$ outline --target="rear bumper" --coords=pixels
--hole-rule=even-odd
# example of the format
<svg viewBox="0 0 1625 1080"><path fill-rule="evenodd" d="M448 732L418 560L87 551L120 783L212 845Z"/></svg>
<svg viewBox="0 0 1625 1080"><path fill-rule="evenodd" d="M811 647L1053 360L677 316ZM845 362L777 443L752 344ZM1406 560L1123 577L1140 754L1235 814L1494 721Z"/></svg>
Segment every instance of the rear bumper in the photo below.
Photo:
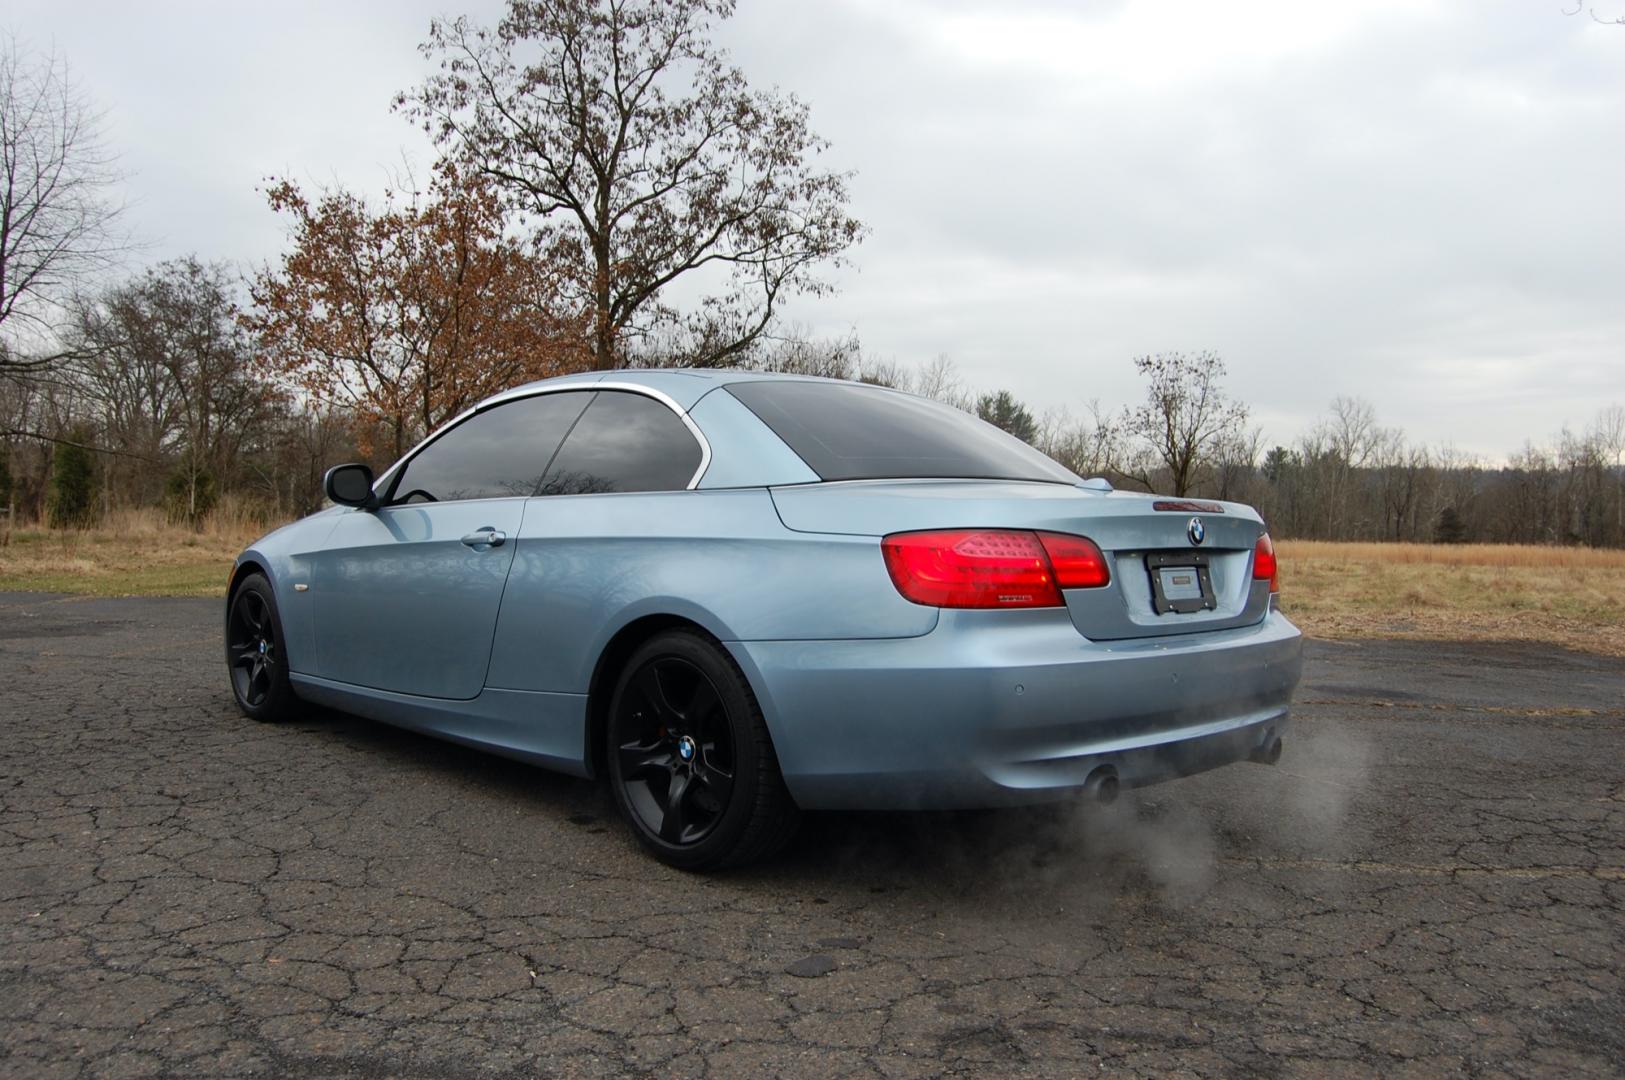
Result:
<svg viewBox="0 0 1625 1080"><path fill-rule="evenodd" d="M1282 614L1272 611L1256 626L1199 634L1096 643L1080 637L1064 609L1015 612L945 611L932 633L909 639L800 642L738 642L728 645L758 693L790 793L806 809L940 809L1034 803L1070 797L1098 766L1111 765L1124 786L1154 783L1245 759L1285 731L1290 698L1301 671L1301 634Z"/></svg>

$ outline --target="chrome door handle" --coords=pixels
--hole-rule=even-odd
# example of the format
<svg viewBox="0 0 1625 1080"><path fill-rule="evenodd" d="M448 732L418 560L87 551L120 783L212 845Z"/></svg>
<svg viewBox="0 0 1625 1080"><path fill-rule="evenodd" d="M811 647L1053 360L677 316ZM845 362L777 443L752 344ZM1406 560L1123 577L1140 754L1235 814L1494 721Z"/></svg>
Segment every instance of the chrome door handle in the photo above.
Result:
<svg viewBox="0 0 1625 1080"><path fill-rule="evenodd" d="M472 547L501 547L507 538L505 533L490 527L486 527L464 536L461 541L464 545Z"/></svg>

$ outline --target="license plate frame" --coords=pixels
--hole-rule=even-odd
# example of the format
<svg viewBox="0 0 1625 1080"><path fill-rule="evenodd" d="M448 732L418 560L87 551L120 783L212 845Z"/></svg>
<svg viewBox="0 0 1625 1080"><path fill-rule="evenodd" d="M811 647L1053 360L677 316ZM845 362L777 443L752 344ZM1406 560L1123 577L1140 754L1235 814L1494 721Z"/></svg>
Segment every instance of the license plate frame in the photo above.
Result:
<svg viewBox="0 0 1625 1080"><path fill-rule="evenodd" d="M1152 593L1153 609L1159 615L1170 613L1183 614L1216 609L1217 605L1211 577L1209 553L1176 551L1151 553L1146 556L1146 565ZM1194 570L1200 592L1199 596L1169 596L1164 586L1165 571Z"/></svg>

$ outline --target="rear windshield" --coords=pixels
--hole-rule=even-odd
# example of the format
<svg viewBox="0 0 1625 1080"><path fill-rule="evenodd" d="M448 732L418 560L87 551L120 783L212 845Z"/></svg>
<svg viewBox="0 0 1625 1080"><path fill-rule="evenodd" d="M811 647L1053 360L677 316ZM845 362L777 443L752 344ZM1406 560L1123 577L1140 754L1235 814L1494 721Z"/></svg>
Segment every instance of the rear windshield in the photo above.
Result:
<svg viewBox="0 0 1625 1080"><path fill-rule="evenodd" d="M982 478L1077 483L1076 476L1024 442L956 408L922 398L861 384L766 380L731 384L726 388L781 438L823 480L906 478Z"/></svg>

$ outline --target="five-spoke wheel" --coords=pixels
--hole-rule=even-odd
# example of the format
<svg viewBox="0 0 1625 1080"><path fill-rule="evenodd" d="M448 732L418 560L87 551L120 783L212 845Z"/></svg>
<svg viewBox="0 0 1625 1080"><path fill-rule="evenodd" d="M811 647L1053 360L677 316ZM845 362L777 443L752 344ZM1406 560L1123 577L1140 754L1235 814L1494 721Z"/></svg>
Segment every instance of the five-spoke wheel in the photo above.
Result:
<svg viewBox="0 0 1625 1080"><path fill-rule="evenodd" d="M701 869L749 861L776 849L788 838L798 816L781 779L758 705L732 660L708 639L687 630L658 634L634 653L622 670L611 702L607 736L610 780L618 804L643 843L670 864L689 869Z"/></svg>
<svg viewBox="0 0 1625 1080"><path fill-rule="evenodd" d="M287 673L280 622L269 582L261 574L250 574L239 583L229 602L226 632L226 656L233 693L240 709L251 718L270 721L286 719L294 699Z"/></svg>
<svg viewBox="0 0 1625 1080"><path fill-rule="evenodd" d="M716 687L701 669L682 658L665 655L639 666L628 683L616 748L619 770L632 810L644 827L669 844L694 844L715 828L731 798L736 768L732 733Z"/></svg>
<svg viewBox="0 0 1625 1080"><path fill-rule="evenodd" d="M277 640L267 601L258 592L240 589L231 610L228 643L233 684L238 697L251 706L262 704L270 692L273 674L278 662Z"/></svg>

